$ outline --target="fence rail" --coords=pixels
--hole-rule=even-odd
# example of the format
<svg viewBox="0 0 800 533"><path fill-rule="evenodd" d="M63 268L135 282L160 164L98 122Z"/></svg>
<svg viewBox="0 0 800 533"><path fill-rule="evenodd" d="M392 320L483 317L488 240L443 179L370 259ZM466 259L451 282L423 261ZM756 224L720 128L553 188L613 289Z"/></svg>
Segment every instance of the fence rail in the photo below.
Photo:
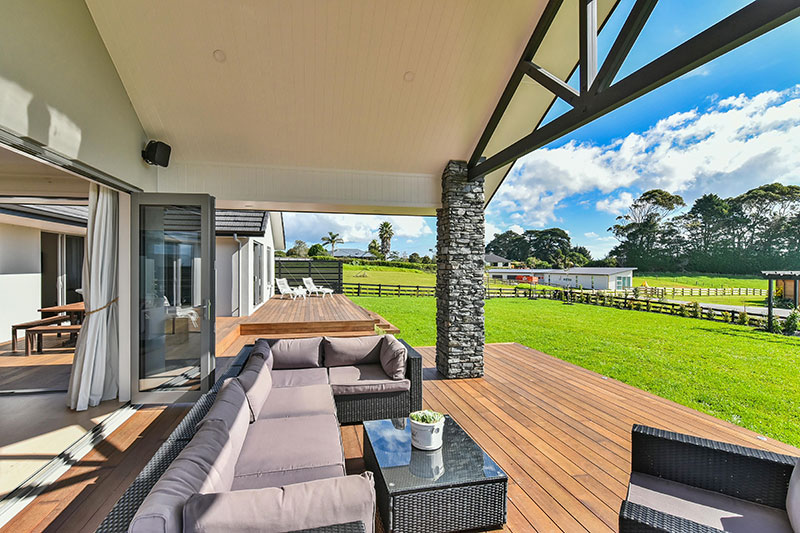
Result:
<svg viewBox="0 0 800 533"><path fill-rule="evenodd" d="M435 297L435 287L428 286L384 284L361 283L343 283L343 291L346 296L408 296ZM485 289L487 298L507 297L528 298L551 297L552 289L533 289L512 287L508 288L500 287L491 287Z"/></svg>
<svg viewBox="0 0 800 533"><path fill-rule="evenodd" d="M678 287L638 287L625 290L629 293L638 293L639 295L661 297L702 296L762 296L766 297L768 294L768 289L752 288L702 288L698 287L694 288Z"/></svg>

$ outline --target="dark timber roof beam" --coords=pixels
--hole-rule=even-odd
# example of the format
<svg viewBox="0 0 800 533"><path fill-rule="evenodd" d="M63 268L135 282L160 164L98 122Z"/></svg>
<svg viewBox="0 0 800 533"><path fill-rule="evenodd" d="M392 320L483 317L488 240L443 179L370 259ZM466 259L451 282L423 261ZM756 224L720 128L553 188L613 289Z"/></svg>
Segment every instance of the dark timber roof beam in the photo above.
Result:
<svg viewBox="0 0 800 533"><path fill-rule="evenodd" d="M529 61L524 61L520 63L520 67L524 72L527 75L557 96L571 105L580 96L578 92L566 83L543 68Z"/></svg>
<svg viewBox="0 0 800 533"><path fill-rule="evenodd" d="M596 56L596 10L594 25L592 18L594 0L580 0L581 9L581 90L578 98L573 98L573 109L537 128L531 133L486 159L480 158L520 81L512 85L521 69L516 69L514 75L500 101L470 161L469 177L484 176L604 115L747 42L795 18L800 16L800 0L756 0L709 28L617 82L612 82L655 5L655 1L637 1L599 72L591 58ZM533 35L540 31L541 20ZM532 57L523 57L522 61L531 61ZM546 11L552 7L552 2L547 5Z"/></svg>

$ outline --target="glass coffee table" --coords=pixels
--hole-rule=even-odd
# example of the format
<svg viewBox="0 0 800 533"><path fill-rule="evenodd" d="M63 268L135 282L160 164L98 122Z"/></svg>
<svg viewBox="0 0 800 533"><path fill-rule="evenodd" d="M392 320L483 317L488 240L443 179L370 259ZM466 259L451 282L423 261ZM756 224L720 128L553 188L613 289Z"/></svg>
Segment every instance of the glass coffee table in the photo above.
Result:
<svg viewBox="0 0 800 533"><path fill-rule="evenodd" d="M392 419L364 422L364 457L366 468L374 473L378 508L386 532L426 533L457 531L501 526L506 520L507 476L500 468L469 436L451 417L446 416L443 435L443 445L439 450L423 451L412 447L409 419Z"/></svg>

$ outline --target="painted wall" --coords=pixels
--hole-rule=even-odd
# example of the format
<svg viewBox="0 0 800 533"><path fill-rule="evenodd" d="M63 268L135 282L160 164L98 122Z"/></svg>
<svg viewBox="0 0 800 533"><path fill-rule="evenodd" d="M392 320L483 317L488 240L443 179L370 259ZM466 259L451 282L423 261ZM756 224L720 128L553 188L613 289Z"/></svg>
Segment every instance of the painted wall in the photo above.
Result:
<svg viewBox="0 0 800 533"><path fill-rule="evenodd" d="M265 235L261 237L240 237L241 245L241 251L238 243L231 237L216 237L216 316L247 316L251 314L274 294L272 275L274 271L274 253L269 252L275 248L271 229L268 225ZM264 259L261 275L265 285L263 302L258 303L254 301L255 292L254 259L254 245L257 241L264 246Z"/></svg>
<svg viewBox="0 0 800 533"><path fill-rule="evenodd" d="M40 318L41 286L40 243L40 230L33 228L4 224L0 224L0 291L6 304L0 306L0 341L10 341L10 329L12 325ZM24 339L17 349L24 349ZM13 306L7 303L13 301Z"/></svg>
<svg viewBox="0 0 800 533"><path fill-rule="evenodd" d="M142 161L140 154L147 138L84 2L80 0L4 0L0 27L0 127L21 136L29 137L70 159L77 159L142 189L154 191L157 183L157 171Z"/></svg>

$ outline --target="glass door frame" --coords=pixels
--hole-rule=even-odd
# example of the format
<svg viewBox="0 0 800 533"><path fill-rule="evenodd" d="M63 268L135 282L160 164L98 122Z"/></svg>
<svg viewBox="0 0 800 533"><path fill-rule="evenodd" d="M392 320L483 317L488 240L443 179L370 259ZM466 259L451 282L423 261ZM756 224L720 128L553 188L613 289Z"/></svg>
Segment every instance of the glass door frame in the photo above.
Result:
<svg viewBox="0 0 800 533"><path fill-rule="evenodd" d="M131 268L130 273L131 315L131 403L138 404L192 402L197 400L212 387L215 380L215 198L205 194L152 193L132 193L130 213L131 217ZM200 390L140 391L140 226L140 206L163 206L196 206L201 208L201 277L201 299L204 313L201 320Z"/></svg>

